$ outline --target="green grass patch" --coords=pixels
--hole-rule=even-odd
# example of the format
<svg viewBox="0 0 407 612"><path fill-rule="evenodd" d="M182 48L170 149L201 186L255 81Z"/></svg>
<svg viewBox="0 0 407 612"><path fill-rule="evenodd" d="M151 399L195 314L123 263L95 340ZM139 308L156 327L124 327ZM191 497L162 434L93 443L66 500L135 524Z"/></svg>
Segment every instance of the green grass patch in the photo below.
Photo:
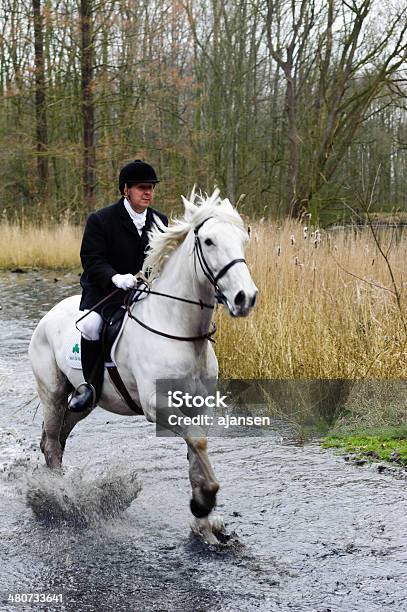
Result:
<svg viewBox="0 0 407 612"><path fill-rule="evenodd" d="M364 433L340 433L326 437L322 443L323 448L337 448L344 452L353 454L356 459L367 459L373 461L387 461L407 467L407 426L401 426L392 428L383 428L365 431Z"/></svg>

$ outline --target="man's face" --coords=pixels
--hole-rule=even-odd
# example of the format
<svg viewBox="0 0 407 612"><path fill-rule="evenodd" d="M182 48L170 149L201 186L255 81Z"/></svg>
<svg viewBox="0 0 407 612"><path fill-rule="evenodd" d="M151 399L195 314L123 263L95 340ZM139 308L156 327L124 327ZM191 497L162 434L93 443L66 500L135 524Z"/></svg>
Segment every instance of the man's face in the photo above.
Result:
<svg viewBox="0 0 407 612"><path fill-rule="evenodd" d="M133 209L138 213L142 213L149 205L152 202L154 194L154 183L138 183L129 188L125 191L126 196Z"/></svg>

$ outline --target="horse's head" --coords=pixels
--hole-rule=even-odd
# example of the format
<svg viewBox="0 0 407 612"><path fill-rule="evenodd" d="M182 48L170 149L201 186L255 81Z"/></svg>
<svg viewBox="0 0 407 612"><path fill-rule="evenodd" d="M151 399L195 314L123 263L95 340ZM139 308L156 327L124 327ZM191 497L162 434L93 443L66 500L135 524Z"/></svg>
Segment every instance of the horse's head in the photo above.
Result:
<svg viewBox="0 0 407 612"><path fill-rule="evenodd" d="M185 209L185 220L190 223L194 233L194 256L196 260L196 268L199 281L203 283L209 283L213 286L217 299L226 306L232 316L247 316L255 304L257 291L244 258L244 250L249 238L239 214L228 199L221 199L217 188L211 197L194 196L194 192L189 199L183 198ZM194 200L198 200L200 205L195 204Z"/></svg>

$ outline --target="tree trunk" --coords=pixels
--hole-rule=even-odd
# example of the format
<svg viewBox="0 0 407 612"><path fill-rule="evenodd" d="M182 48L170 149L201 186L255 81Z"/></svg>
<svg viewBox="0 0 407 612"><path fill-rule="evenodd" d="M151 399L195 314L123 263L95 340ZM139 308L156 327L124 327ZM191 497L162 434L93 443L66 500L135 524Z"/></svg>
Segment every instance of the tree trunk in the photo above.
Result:
<svg viewBox="0 0 407 612"><path fill-rule="evenodd" d="M301 204L298 197L298 182L300 149L300 138L298 130L297 117L297 98L294 78L292 73L293 69L292 50L290 47L287 51L287 61L282 64L286 79L286 108L288 129L289 151L289 161L291 192L291 201L289 207L289 215L293 218L298 218L301 212Z"/></svg>
<svg viewBox="0 0 407 612"><path fill-rule="evenodd" d="M95 167L96 157L94 139L94 129L95 113L92 86L94 59L94 46L92 34L92 0L81 0L80 5L81 47L81 83L82 105L83 144L82 176L84 205L86 210L92 210L95 206Z"/></svg>
<svg viewBox="0 0 407 612"><path fill-rule="evenodd" d="M49 170L47 153L48 143L47 113L46 102L45 72L44 63L43 28L43 21L41 9L41 0L32 0L32 4L34 19L34 42L35 64L35 100L36 122L36 140L37 160L38 182L37 190L38 196L42 202L47 199L49 179Z"/></svg>

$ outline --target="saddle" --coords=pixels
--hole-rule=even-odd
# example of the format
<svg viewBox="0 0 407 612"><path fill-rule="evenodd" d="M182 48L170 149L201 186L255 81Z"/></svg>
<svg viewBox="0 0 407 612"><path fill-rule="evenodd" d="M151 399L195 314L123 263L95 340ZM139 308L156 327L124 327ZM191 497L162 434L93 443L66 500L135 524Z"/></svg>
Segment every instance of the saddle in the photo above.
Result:
<svg viewBox="0 0 407 612"><path fill-rule="evenodd" d="M111 351L114 343L122 327L126 310L124 306L115 306L107 305L102 309L101 314L103 321L103 326L101 331L102 349L103 358L105 362L111 362Z"/></svg>

